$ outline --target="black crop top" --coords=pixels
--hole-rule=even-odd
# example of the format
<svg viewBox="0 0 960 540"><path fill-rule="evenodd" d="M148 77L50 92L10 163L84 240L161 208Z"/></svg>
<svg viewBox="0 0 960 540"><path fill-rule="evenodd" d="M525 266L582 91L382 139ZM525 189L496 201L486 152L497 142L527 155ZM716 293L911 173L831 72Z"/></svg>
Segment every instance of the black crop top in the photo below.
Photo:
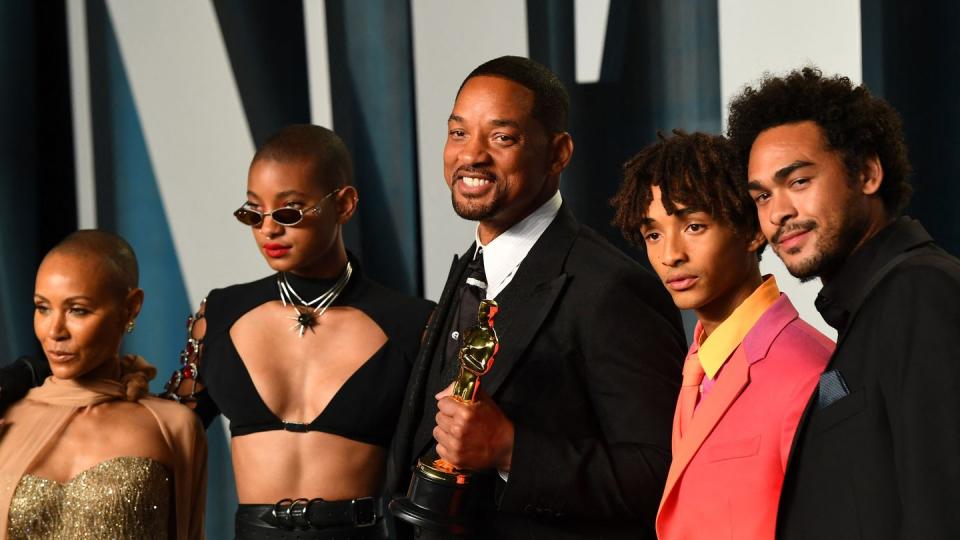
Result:
<svg viewBox="0 0 960 540"><path fill-rule="evenodd" d="M319 416L308 424L286 423L271 412L257 392L249 373L230 337L230 329L241 316L264 303L279 299L276 274L250 283L212 290L207 298L205 310L206 327L202 357L199 362L199 381L206 387L198 395L197 411L207 426L219 412L229 418L232 437L270 430L320 431L387 448L395 429L409 374L418 349L421 335L433 306L432 302L402 295L365 278L355 260L351 259L354 269L349 283L332 305L353 307L363 312L378 325L388 338L383 346L345 381ZM329 288L335 280L310 280L287 273L288 282L305 298L314 298Z"/></svg>

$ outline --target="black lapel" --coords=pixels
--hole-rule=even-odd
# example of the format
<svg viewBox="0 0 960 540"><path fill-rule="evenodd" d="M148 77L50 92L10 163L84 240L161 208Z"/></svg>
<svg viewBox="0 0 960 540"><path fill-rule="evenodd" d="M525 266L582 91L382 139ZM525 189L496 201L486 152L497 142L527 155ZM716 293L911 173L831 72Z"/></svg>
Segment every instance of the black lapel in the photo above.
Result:
<svg viewBox="0 0 960 540"><path fill-rule="evenodd" d="M579 225L564 203L553 221L523 260L516 274L507 287L497 297L500 308L494 323L500 343L500 348L490 372L482 379L481 388L492 397L506 380L515 367L522 361L522 355L554 306L569 278L563 271L564 263L579 229Z"/></svg>
<svg viewBox="0 0 960 540"><path fill-rule="evenodd" d="M463 256L454 257L445 286L427 329L426 334L413 368L402 413L403 417L398 425L403 439L398 446L405 451L408 447L414 454L401 456L404 460L399 465L404 468L410 464L414 456L419 455L427 441L422 442L414 439L423 415L424 394L429 378L432 362L436 356L436 349L445 339L445 324L458 289L475 248L473 243ZM413 444L406 444L409 440Z"/></svg>
<svg viewBox="0 0 960 540"><path fill-rule="evenodd" d="M409 452L416 452L420 448L411 444L422 416L423 397L436 347L457 288L474 248L472 244L470 248L463 257L454 256L445 286L425 333L423 341L412 369L407 387L406 396L397 428L394 458L398 476L403 477L402 471L406 470L414 458Z"/></svg>

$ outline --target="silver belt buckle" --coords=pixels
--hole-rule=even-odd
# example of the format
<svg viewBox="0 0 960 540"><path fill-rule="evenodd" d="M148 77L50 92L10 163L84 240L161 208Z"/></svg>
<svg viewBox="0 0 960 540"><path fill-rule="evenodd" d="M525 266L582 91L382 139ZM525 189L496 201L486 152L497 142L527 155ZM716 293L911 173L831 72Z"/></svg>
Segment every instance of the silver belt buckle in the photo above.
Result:
<svg viewBox="0 0 960 540"><path fill-rule="evenodd" d="M284 420L282 421L283 429L287 431L299 433L305 433L309 431L308 424L299 422L291 422Z"/></svg>
<svg viewBox="0 0 960 540"><path fill-rule="evenodd" d="M361 497L351 501L353 525L360 528L374 526L377 520L376 503L376 499L372 497Z"/></svg>

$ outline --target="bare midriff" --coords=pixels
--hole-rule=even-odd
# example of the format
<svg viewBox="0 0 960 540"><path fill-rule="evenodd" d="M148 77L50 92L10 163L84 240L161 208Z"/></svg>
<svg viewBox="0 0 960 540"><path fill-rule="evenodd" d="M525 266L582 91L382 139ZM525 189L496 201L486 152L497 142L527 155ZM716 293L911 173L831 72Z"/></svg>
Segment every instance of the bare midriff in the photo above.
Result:
<svg viewBox="0 0 960 540"><path fill-rule="evenodd" d="M243 504L271 504L285 498L322 498L326 500L339 500L378 495L383 478L386 450L380 447L355 441L339 436L321 432L296 433L283 431L266 431L235 437L232 441L233 463L239 502Z"/></svg>

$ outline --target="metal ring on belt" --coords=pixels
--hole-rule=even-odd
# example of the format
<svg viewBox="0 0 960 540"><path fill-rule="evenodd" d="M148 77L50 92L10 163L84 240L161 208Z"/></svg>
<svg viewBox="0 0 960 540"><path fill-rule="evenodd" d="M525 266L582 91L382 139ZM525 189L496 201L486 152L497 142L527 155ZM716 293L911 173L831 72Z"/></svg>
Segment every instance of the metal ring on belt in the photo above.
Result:
<svg viewBox="0 0 960 540"><path fill-rule="evenodd" d="M369 527L376 524L380 516L377 499L370 497L361 497L356 499L337 501L327 501L321 498L310 499L302 498L292 499L286 498L279 501L272 506L271 510L261 518L269 524L288 529L321 529L340 526Z"/></svg>

